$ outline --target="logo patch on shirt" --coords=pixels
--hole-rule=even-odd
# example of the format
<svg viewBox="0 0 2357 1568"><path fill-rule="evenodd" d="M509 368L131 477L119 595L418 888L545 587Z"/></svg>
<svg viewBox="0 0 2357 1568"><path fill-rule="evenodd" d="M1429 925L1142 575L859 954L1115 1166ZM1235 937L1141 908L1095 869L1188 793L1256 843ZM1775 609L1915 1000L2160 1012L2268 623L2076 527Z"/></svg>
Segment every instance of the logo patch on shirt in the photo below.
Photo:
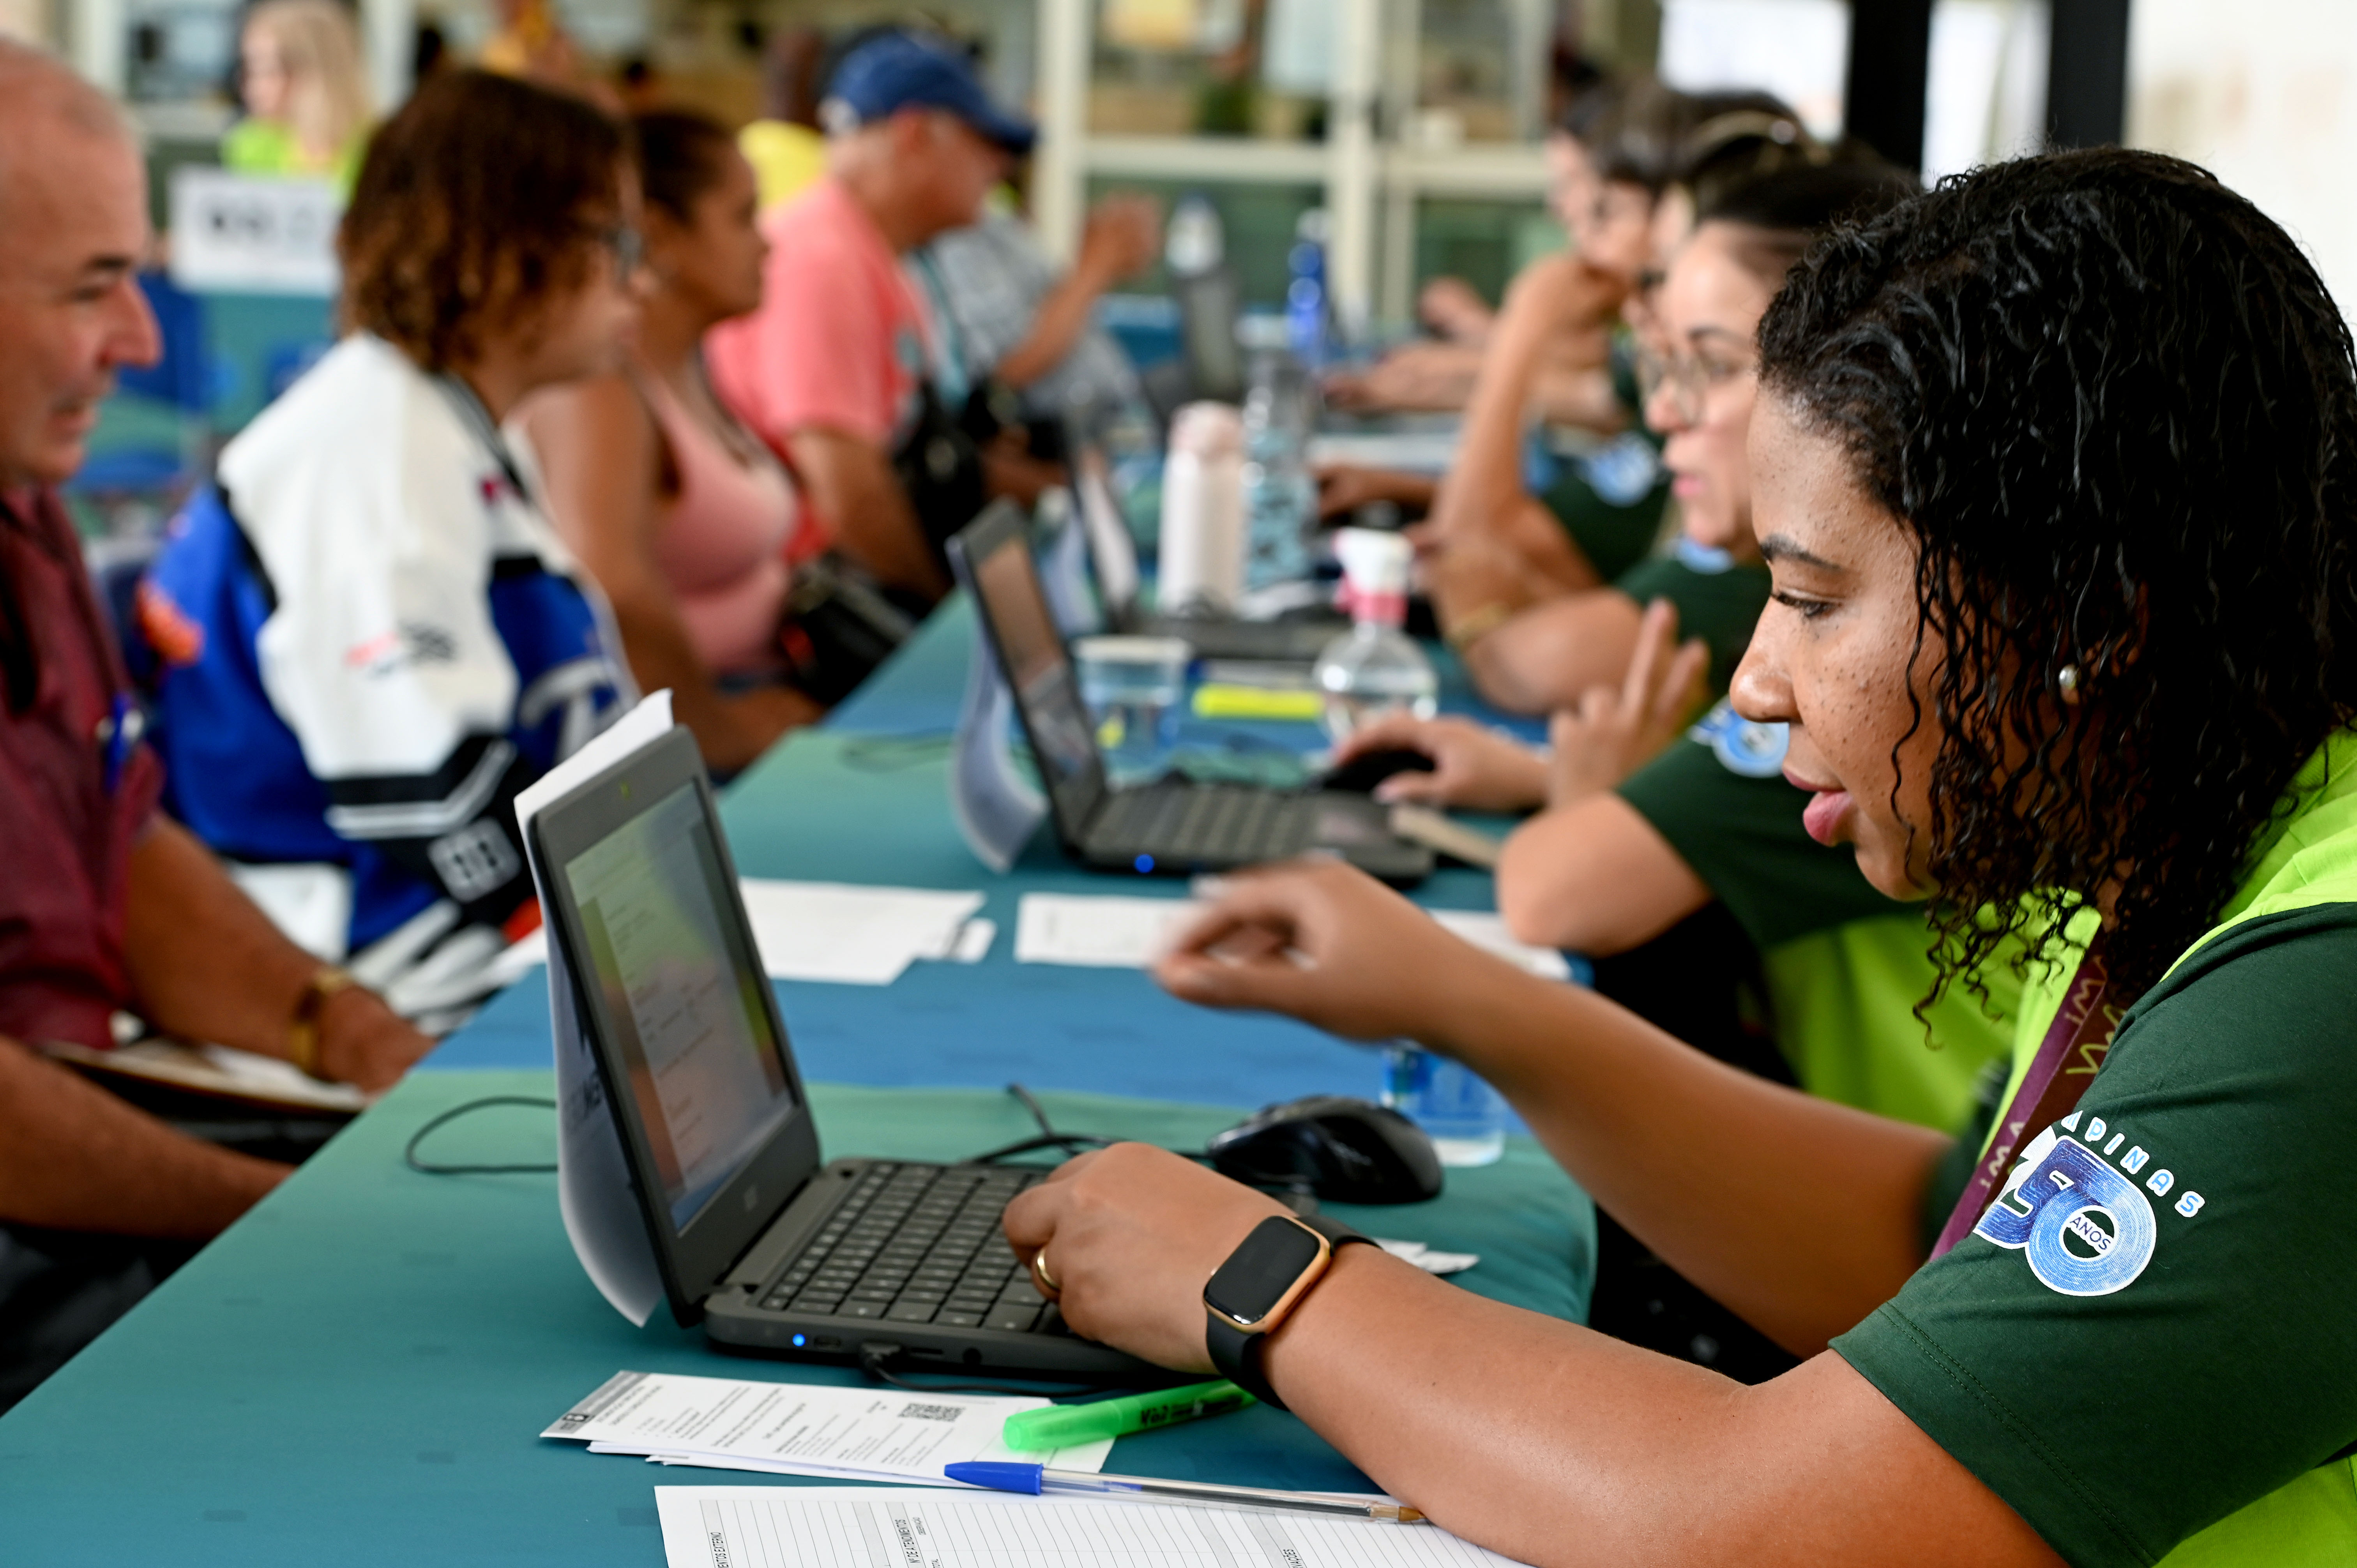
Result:
<svg viewBox="0 0 2357 1568"><path fill-rule="evenodd" d="M2128 1137L2108 1127L2103 1118L2075 1112L2032 1140L1973 1233L2002 1248L2022 1251L2035 1277L2057 1293L2080 1297L2112 1294L2132 1283L2149 1263L2158 1244L2158 1229L2151 1197L2167 1197L2176 1187L2175 1174L2165 1167L2145 1174L2152 1156L2139 1145L2121 1151ZM2170 1206L2175 1215L2190 1219L2205 1206L2201 1194L2188 1191Z"/></svg>
<svg viewBox="0 0 2357 1568"><path fill-rule="evenodd" d="M1660 476L1659 460L1651 444L1631 432L1608 444L1581 461L1588 484L1600 499L1616 507L1631 507L1650 492Z"/></svg>
<svg viewBox="0 0 2357 1568"><path fill-rule="evenodd" d="M1732 773L1748 778L1766 778L1781 774L1789 745L1789 726L1780 723L1756 723L1743 718L1723 699L1689 731L1689 739L1710 747L1723 767Z"/></svg>

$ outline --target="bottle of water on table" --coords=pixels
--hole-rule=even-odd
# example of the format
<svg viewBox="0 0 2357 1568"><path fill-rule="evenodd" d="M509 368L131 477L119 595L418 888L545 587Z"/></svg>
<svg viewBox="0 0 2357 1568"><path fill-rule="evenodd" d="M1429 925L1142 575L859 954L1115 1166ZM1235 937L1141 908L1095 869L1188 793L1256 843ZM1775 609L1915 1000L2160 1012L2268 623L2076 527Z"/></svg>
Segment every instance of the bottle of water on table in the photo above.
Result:
<svg viewBox="0 0 2357 1568"><path fill-rule="evenodd" d="M1502 1155L1508 1109L1502 1096L1463 1065L1405 1042L1397 1042L1384 1049L1384 1082L1381 1103L1404 1114L1431 1138L1443 1166L1468 1167L1493 1164Z"/></svg>
<svg viewBox="0 0 2357 1568"><path fill-rule="evenodd" d="M1400 534L1362 529L1336 530L1336 548L1343 567L1345 604L1353 619L1352 630L1328 645L1315 663L1313 677L1324 698L1325 725L1337 742L1382 714L1401 709L1428 718L1437 710L1437 677L1429 660L1404 630L1412 547Z"/></svg>
<svg viewBox="0 0 2357 1568"><path fill-rule="evenodd" d="M1315 520L1316 487L1306 462L1313 388L1300 362L1284 349L1269 349L1256 355L1243 414L1244 458L1243 476L1246 541L1244 580L1247 592L1307 578L1310 570L1308 539Z"/></svg>

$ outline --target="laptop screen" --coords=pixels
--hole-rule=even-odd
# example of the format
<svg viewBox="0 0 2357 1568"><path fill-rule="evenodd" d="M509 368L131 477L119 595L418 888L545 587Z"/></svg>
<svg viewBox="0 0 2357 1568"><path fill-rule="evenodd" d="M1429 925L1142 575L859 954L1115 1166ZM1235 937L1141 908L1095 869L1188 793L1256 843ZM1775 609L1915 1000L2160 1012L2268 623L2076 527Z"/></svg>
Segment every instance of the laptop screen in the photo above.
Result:
<svg viewBox="0 0 2357 1568"><path fill-rule="evenodd" d="M1093 441L1078 441L1071 444L1071 467L1080 522L1108 622L1117 628L1125 628L1132 614L1139 587L1139 570L1135 549L1113 489L1111 468L1103 447Z"/></svg>
<svg viewBox="0 0 2357 1568"><path fill-rule="evenodd" d="M587 952L584 982L600 993L673 1227L683 1232L761 1148L798 1106L792 1079L762 993L768 983L738 929L721 859L695 787L691 781L666 794L564 863L562 870Z"/></svg>
<svg viewBox="0 0 2357 1568"><path fill-rule="evenodd" d="M996 538L968 562L989 631L1060 820L1077 832L1096 808L1107 786L1091 721L1066 650L1049 613L1024 531L1019 525L985 531L979 524L965 536L970 540Z"/></svg>

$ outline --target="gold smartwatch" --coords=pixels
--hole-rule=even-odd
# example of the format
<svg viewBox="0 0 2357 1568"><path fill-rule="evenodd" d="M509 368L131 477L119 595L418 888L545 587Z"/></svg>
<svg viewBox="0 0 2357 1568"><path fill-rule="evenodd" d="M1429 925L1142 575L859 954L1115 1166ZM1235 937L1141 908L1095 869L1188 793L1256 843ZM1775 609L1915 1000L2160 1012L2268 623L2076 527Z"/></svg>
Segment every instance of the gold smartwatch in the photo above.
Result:
<svg viewBox="0 0 2357 1568"><path fill-rule="evenodd" d="M1286 1408L1271 1389L1260 1366L1265 1337L1282 1324L1329 1269L1335 1250L1352 1242L1372 1243L1369 1238L1330 1219L1273 1216L1262 1221L1222 1264L1205 1286L1202 1298L1207 1315L1206 1347L1220 1374L1276 1409Z"/></svg>

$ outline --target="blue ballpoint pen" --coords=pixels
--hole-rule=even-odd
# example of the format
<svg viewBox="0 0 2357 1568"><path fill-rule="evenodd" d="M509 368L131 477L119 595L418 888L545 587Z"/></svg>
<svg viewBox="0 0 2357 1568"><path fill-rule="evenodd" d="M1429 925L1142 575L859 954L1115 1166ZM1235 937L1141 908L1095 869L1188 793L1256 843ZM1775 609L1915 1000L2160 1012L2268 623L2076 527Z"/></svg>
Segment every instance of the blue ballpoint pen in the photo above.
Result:
<svg viewBox="0 0 2357 1568"><path fill-rule="evenodd" d="M1050 1469L1039 1465L1000 1462L967 1462L944 1466L944 1475L950 1479L988 1488L1024 1493L1062 1492L1135 1496L1139 1498L1280 1509L1405 1524L1426 1522L1419 1509L1395 1503L1354 1500L1301 1493L1193 1482L1184 1482Z"/></svg>

